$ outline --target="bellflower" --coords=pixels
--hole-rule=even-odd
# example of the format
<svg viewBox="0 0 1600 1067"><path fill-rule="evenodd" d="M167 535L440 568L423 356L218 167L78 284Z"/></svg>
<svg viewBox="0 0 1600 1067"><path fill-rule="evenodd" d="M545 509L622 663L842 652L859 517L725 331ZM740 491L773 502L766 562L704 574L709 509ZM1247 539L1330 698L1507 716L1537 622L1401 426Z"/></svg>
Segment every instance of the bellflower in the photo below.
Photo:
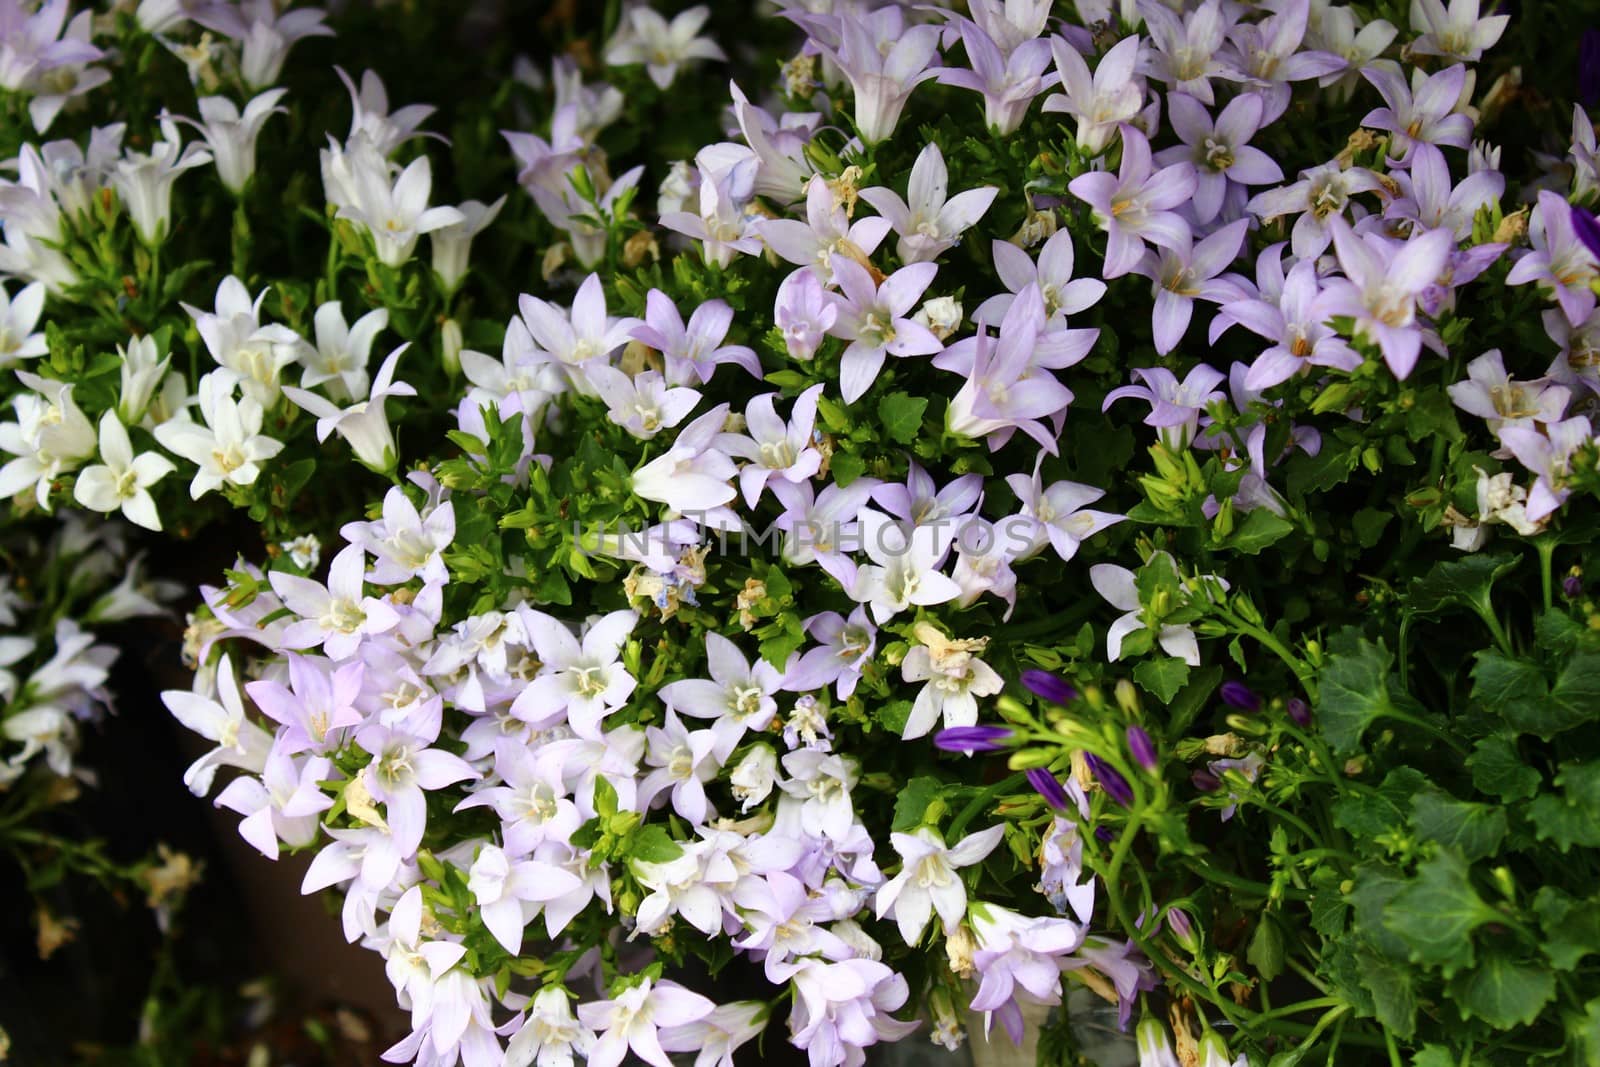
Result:
<svg viewBox="0 0 1600 1067"><path fill-rule="evenodd" d="M1210 78L1227 75L1227 69L1219 56L1234 18L1224 11L1221 0L1206 0L1196 9L1181 16L1162 4L1141 4L1153 50L1145 59L1149 75L1208 106L1215 100Z"/></svg>
<svg viewBox="0 0 1600 1067"><path fill-rule="evenodd" d="M1347 62L1339 55L1302 48L1310 16L1311 0L1286 0L1273 8L1273 13L1254 23L1239 23L1229 30L1233 75L1248 84L1257 85L1263 102L1262 125L1273 123L1284 114L1290 102L1292 82L1324 77L1345 68Z"/></svg>
<svg viewBox="0 0 1600 1067"><path fill-rule="evenodd" d="M808 267L825 283L833 282L832 260L837 253L860 263L873 253L891 228L891 218L866 216L852 222L824 177L813 176L806 187L806 222L790 219L774 219L757 222L757 229L770 248L783 260L804 268ZM780 291L780 306L784 296Z"/></svg>
<svg viewBox="0 0 1600 1067"><path fill-rule="evenodd" d="M1277 163L1259 149L1247 144L1263 125L1263 97L1249 92L1233 98L1213 119L1201 103L1185 93L1168 94L1168 117L1183 146L1165 149L1155 155L1156 163L1167 164L1187 160L1195 167L1196 183L1193 200L1194 221L1204 226L1228 209L1231 215L1244 205L1246 187L1281 182L1284 176Z"/></svg>
<svg viewBox="0 0 1600 1067"><path fill-rule="evenodd" d="M331 562L326 585L285 571L271 571L269 578L272 588L298 618L285 629L280 640L285 649L303 649L321 645L330 657L336 660L348 659L355 654L365 634L382 633L396 626L398 618L392 605L385 600L366 595L364 582L365 556L359 545L349 545L340 551Z"/></svg>
<svg viewBox="0 0 1600 1067"><path fill-rule="evenodd" d="M1218 304L1231 303L1246 295L1235 274L1222 274L1238 255L1245 239L1249 220L1239 218L1192 245L1187 236L1175 246L1146 253L1136 271L1152 279L1154 300L1152 319L1153 340L1158 354L1166 355L1180 343L1190 324L1195 301L1202 300Z"/></svg>
<svg viewBox="0 0 1600 1067"><path fill-rule="evenodd" d="M256 143L264 123L274 114L287 114L287 109L276 106L288 90L273 89L254 97L242 111L228 98L217 96L200 97L197 102L200 117L198 121L179 116L176 121L185 123L197 130L209 149L219 177L225 187L236 196L241 196L255 169Z"/></svg>
<svg viewBox="0 0 1600 1067"><path fill-rule="evenodd" d="M963 19L956 22L971 69L946 68L939 73L939 81L983 94L986 126L997 136L1008 136L1018 129L1033 101L1054 78L1044 74L1053 61L1050 42L1036 38L1017 43L1008 54L1002 51L1000 44L976 22Z"/></svg>
<svg viewBox="0 0 1600 1067"><path fill-rule="evenodd" d="M776 394L764 394L751 400L745 411L747 434L720 434L716 446L728 455L748 460L738 476L745 503L754 508L769 479L794 483L807 481L820 469L822 457L814 446L814 429L817 403L824 387L820 384L808 388L796 399L788 423L777 415L772 404Z"/></svg>
<svg viewBox="0 0 1600 1067"><path fill-rule="evenodd" d="M987 638L950 641L934 626L919 623L915 634L923 643L914 645L906 654L901 664L901 680L911 683L923 682L901 734L903 740L925 737L941 719L945 728L970 727L976 723L978 715L977 698L995 695L1004 687L1003 678L977 656L987 646Z"/></svg>
<svg viewBox="0 0 1600 1067"><path fill-rule="evenodd" d="M1500 350L1492 349L1467 364L1467 380L1452 383L1445 388L1456 407L1485 420L1488 430L1498 436L1503 427L1555 423L1561 420L1566 411L1571 395L1567 388L1547 381L1519 382L1512 379L1506 371Z"/></svg>
<svg viewBox="0 0 1600 1067"><path fill-rule="evenodd" d="M659 696L669 709L694 717L711 719L717 761L726 761L748 730L764 731L776 716L777 706L774 697L784 679L777 669L759 657L752 664L731 640L713 632L706 632L705 639L709 680L690 678L671 682L660 689Z"/></svg>
<svg viewBox="0 0 1600 1067"><path fill-rule="evenodd" d="M876 640L876 628L868 618L864 607L857 606L847 618L836 612L823 612L807 620L805 626L806 634L819 643L788 663L782 679L782 688L792 692L810 692L832 685L840 701L848 700L855 690L866 665L872 661Z"/></svg>
<svg viewBox="0 0 1600 1067"><path fill-rule="evenodd" d="M906 201L892 190L880 187L861 190L860 196L886 217L900 238L896 250L903 264L930 261L959 242L961 235L981 218L998 195L999 189L993 186L969 190L947 198L948 175L943 156L937 144L929 143L919 154L911 169Z"/></svg>
<svg viewBox="0 0 1600 1067"><path fill-rule="evenodd" d="M994 241L992 251L996 273L1009 292L991 296L980 305L974 314L975 321L1000 321L1009 309L1014 298L1031 284L1038 286L1050 328L1065 326L1067 317L1085 310L1099 302L1106 290L1105 282L1092 278L1073 278L1075 255L1070 231L1060 230L1049 238L1039 250L1037 262L1018 246L1006 241Z"/></svg>
<svg viewBox="0 0 1600 1067"><path fill-rule="evenodd" d="M1082 543L1102 530L1125 520L1125 516L1088 509L1087 505L1104 497L1104 491L1093 486L1067 481L1057 481L1045 489L1040 472L1044 458L1041 454L1031 477L1024 474L1007 475L1006 482L1018 499L1024 516L1033 522L1037 547L1048 541L1065 563L1074 557Z"/></svg>
<svg viewBox="0 0 1600 1067"><path fill-rule="evenodd" d="M1302 172L1299 180L1287 186L1258 194L1249 201L1247 209L1265 222L1290 214L1298 214L1291 233L1292 251L1297 259L1314 260L1324 252L1332 241L1330 220L1343 215L1353 195L1383 188L1376 174L1364 168L1341 169L1337 164L1327 164Z"/></svg>
<svg viewBox="0 0 1600 1067"><path fill-rule="evenodd" d="M589 384L608 406L608 418L640 440L650 440L663 430L675 427L690 414L701 398L699 391L687 388L669 388L664 377L656 371L647 371L631 376L611 366L596 363L586 369Z"/></svg>
<svg viewBox="0 0 1600 1067"><path fill-rule="evenodd" d="M184 147L175 124L167 120L162 122L162 139L153 142L148 153L128 150L116 164L112 173L112 181L140 239L147 247L154 248L165 242L171 226L171 197L173 184L183 172L211 161L212 155L195 142Z"/></svg>
<svg viewBox="0 0 1600 1067"><path fill-rule="evenodd" d="M824 288L824 284L813 270L803 268L792 273L779 285L773 320L782 333L788 353L797 360L808 361L812 359L823 339L837 320L838 308ZM831 278L831 265L828 272Z"/></svg>
<svg viewBox="0 0 1600 1067"><path fill-rule="evenodd" d="M738 472L733 460L713 445L727 417L727 407L724 403L710 410L681 430L666 453L648 462L633 473L631 482L634 493L644 499L662 503L681 513L706 512L726 504L736 496L736 491L729 482Z"/></svg>
<svg viewBox="0 0 1600 1067"><path fill-rule="evenodd" d="M408 383L393 381L398 360L410 346L408 341L391 352L381 365L367 397L343 408L307 390L286 386L282 392L296 405L317 417L316 432L319 441L324 441L335 431L350 444L358 460L374 472L385 473L394 470L398 462L395 442L385 409L385 401L392 397L416 397L416 389Z"/></svg>
<svg viewBox="0 0 1600 1067"><path fill-rule="evenodd" d="M194 321L208 352L219 366L235 373L244 395L267 409L277 402L279 394L279 377L282 370L297 359L309 347L294 331L283 325L263 323L261 310L268 291L264 289L252 300L243 282L231 274L218 285L215 296L215 312L210 312L185 304L181 305Z"/></svg>
<svg viewBox="0 0 1600 1067"><path fill-rule="evenodd" d="M693 60L726 60L726 56L715 42L698 34L711 14L708 5L698 5L682 11L669 21L646 5L641 4L626 8L617 31L605 48L604 59L609 66L644 64L651 81L661 90L667 90L675 79L679 66Z"/></svg>
<svg viewBox="0 0 1600 1067"><path fill-rule="evenodd" d="M1480 18L1480 0L1450 0L1448 10L1442 0L1415 0L1411 8L1412 28L1421 35L1408 46L1414 54L1438 56L1473 63L1480 60L1484 52L1500 41L1511 15L1499 13Z"/></svg>
<svg viewBox="0 0 1600 1067"><path fill-rule="evenodd" d="M450 225L464 223L467 217L456 207L428 207L432 185L431 164L427 156L420 156L405 167L392 183L387 165L363 166L355 171L354 201L338 209L337 216L361 225L371 237L375 253L380 262L391 268L400 268L410 259L419 237Z"/></svg>
<svg viewBox="0 0 1600 1067"><path fill-rule="evenodd" d="M511 713L541 729L564 720L581 739L599 741L603 717L623 705L637 684L618 658L639 617L631 610L614 611L594 621L585 630L581 639L564 623L544 613L526 608L520 615L543 669L514 700Z"/></svg>
<svg viewBox="0 0 1600 1067"><path fill-rule="evenodd" d="M1144 384L1119 387L1107 394L1101 410L1108 410L1111 404L1126 397L1144 400L1152 406L1144 421L1145 425L1157 427L1161 442L1175 452L1186 449L1197 432L1200 416L1211 403L1224 397L1216 387L1226 378L1222 373L1204 364L1197 364L1180 382L1172 372L1163 367L1136 368L1130 373Z"/></svg>
<svg viewBox="0 0 1600 1067"><path fill-rule="evenodd" d="M496 220L507 199L503 196L488 204L473 199L456 206L462 217L460 221L432 230L429 235L432 254L432 269L446 295L452 295L459 290L468 270L472 240Z"/></svg>
<svg viewBox="0 0 1600 1067"><path fill-rule="evenodd" d="M576 386L586 384L583 375L584 365L590 360L607 361L615 350L623 346L641 323L635 318L614 319L608 315L603 286L598 274L591 273L578 288L569 311L536 297L524 294L519 301L521 316L538 348L547 359L563 369Z"/></svg>
<svg viewBox="0 0 1600 1067"><path fill-rule="evenodd" d="M1189 236L1189 227L1173 209L1192 198L1198 183L1194 167L1185 161L1155 171L1147 137L1132 126L1122 126L1123 154L1118 173L1092 172L1078 176L1068 184L1072 194L1093 208L1098 225L1107 232L1107 248L1102 274L1107 280L1130 272L1137 266L1147 241L1161 247L1176 248Z"/></svg>
<svg viewBox="0 0 1600 1067"><path fill-rule="evenodd" d="M733 1053L762 1034L767 1024L771 1008L761 1001L741 1001L718 1006L709 1014L697 1021L660 1030L659 1035L663 1049L669 1052L693 1052L697 1054L691 1067L734 1067Z"/></svg>
<svg viewBox="0 0 1600 1067"><path fill-rule="evenodd" d="M1600 277L1600 257L1591 252L1574 226L1572 208L1559 193L1541 189L1529 223L1528 236L1532 247L1516 261L1507 277L1507 284L1518 285L1534 282L1551 292L1570 325L1576 326L1584 322L1595 309L1597 300L1591 283Z"/></svg>
<svg viewBox="0 0 1600 1067"><path fill-rule="evenodd" d="M1127 635L1146 628L1134 573L1124 568L1110 564L1095 564L1090 571L1091 582L1095 589L1111 606L1125 613L1110 625L1107 635L1107 656L1112 662L1120 659L1122 642ZM1201 664L1197 639L1188 625L1162 624L1156 634L1157 642L1168 655L1182 659L1192 667Z"/></svg>
<svg viewBox="0 0 1600 1067"><path fill-rule="evenodd" d="M45 286L39 282L34 282L23 287L14 297L0 284L0 371L21 359L33 358L49 354L44 333L34 331L45 305Z"/></svg>
<svg viewBox="0 0 1600 1067"><path fill-rule="evenodd" d="M151 452L135 455L127 431L114 411L107 411L100 420L98 438L101 463L86 467L78 476L73 493L78 502L91 510L105 513L119 510L130 521L146 529L161 531L161 520L148 489L177 468L167 457Z"/></svg>
<svg viewBox="0 0 1600 1067"><path fill-rule="evenodd" d="M674 386L703 384L710 381L718 366L729 362L741 367L753 376L760 377L761 369L755 353L747 346L724 344L734 316L731 306L721 300L710 300L696 306L686 325L676 306L664 292L653 289L647 294L645 319L642 324L632 319L631 336L663 354L667 382Z"/></svg>
<svg viewBox="0 0 1600 1067"><path fill-rule="evenodd" d="M855 126L863 142L871 146L888 138L894 131L904 107L915 87L940 73L932 64L937 54L941 29L931 25L904 26L898 18L886 20L889 32L880 39L865 17L837 15L840 43L836 48L818 43L818 47L833 60L853 88Z"/></svg>
<svg viewBox="0 0 1600 1067"><path fill-rule="evenodd" d="M867 271L852 260L835 254L833 261L834 274L844 292L832 296L837 311L830 335L850 341L840 358L840 392L847 404L859 399L876 379L888 354L903 358L937 353L945 347L929 330L908 317L938 270L933 263L916 263L903 267L877 285Z"/></svg>
<svg viewBox="0 0 1600 1067"><path fill-rule="evenodd" d="M1084 58L1064 37L1056 36L1050 40L1062 92L1048 97L1042 107L1046 113L1069 113L1077 120L1076 143L1083 152L1092 156L1101 154L1124 124L1135 118L1144 106L1144 83L1135 73L1139 58L1141 38L1136 34L1122 39L1101 57L1092 75Z"/></svg>
<svg viewBox="0 0 1600 1067"><path fill-rule="evenodd" d="M560 986L544 985L528 1005L526 1018L508 1042L505 1052L504 1067L571 1067L575 1056L586 1056L595 1041L594 1033L578 1022L572 1011L567 991Z"/></svg>
<svg viewBox="0 0 1600 1067"><path fill-rule="evenodd" d="M1449 229L1433 229L1402 243L1374 234L1358 235L1340 218L1332 224L1334 242L1346 279L1332 279L1326 288L1324 311L1332 315L1348 315L1355 319L1355 329L1378 345L1391 371L1401 380L1408 377L1418 360L1423 339L1422 328L1416 324L1416 299L1441 276L1456 243Z"/></svg>
<svg viewBox="0 0 1600 1067"><path fill-rule="evenodd" d="M1501 442L1536 479L1527 499L1526 513L1528 521L1537 522L1560 508L1571 491L1565 484L1571 472L1572 455L1580 448L1590 443L1594 436L1589 419L1580 415L1547 426L1544 432L1525 426L1508 426L1499 433Z"/></svg>
<svg viewBox="0 0 1600 1067"><path fill-rule="evenodd" d="M598 1036L588 1055L589 1067L618 1067L629 1051L654 1067L671 1067L671 1062L660 1045L658 1027L681 1027L705 1018L715 1009L713 1002L670 981L655 981L645 978L617 993L614 998L579 1004L578 1015L583 1024L596 1032Z"/></svg>
<svg viewBox="0 0 1600 1067"><path fill-rule="evenodd" d="M1363 126L1389 132L1391 136L1390 150L1392 157L1407 161L1414 143L1428 143L1443 147L1468 148L1471 141L1473 119L1459 111L1463 96L1469 89L1467 68L1461 63L1430 75L1413 68L1409 85L1397 66L1386 61L1379 61L1363 69L1362 74L1380 93L1388 106L1370 111L1361 121Z"/></svg>
<svg viewBox="0 0 1600 1067"><path fill-rule="evenodd" d="M375 337L388 326L389 316L388 308L378 308L364 314L352 324L347 322L340 301L330 301L320 305L313 315L316 345L298 345L296 350L305 368L300 384L304 391L324 385L327 393L337 401L368 394L370 389L367 367Z"/></svg>
<svg viewBox="0 0 1600 1067"><path fill-rule="evenodd" d="M364 717L354 704L361 692L366 669L361 661L353 661L336 667L326 659L288 653L289 686L270 678L246 683L245 690L262 713L280 726L274 749L292 756L310 750L322 754L337 750L343 744L347 728L362 724Z"/></svg>
<svg viewBox="0 0 1600 1067"><path fill-rule="evenodd" d="M1024 1023L1017 1002L1021 993L1031 1004L1054 1005L1061 1002L1061 969L1056 959L1075 951L1084 939L1084 928L1066 919L1046 917L1031 918L989 903L974 903L970 908L972 927L978 943L972 963L979 976L979 988L971 1002L972 1010L985 1012L986 1031L998 1016L1014 1043L1021 1044Z"/></svg>
<svg viewBox="0 0 1600 1067"><path fill-rule="evenodd" d="M268 755L259 778L242 775L231 781L217 796L214 804L244 816L239 825L240 835L267 858L277 860L281 842L297 848L311 844L317 836L319 814L334 805L333 798L323 793L319 783L334 777L330 761L322 757L311 757L299 762L275 746Z"/></svg>
<svg viewBox="0 0 1600 1067"><path fill-rule="evenodd" d="M242 43L240 73L246 85L254 90L269 87L278 80L289 51L296 41L309 36L332 36L334 31L322 23L327 13L317 8L299 7L280 13L273 0L238 0L238 3L215 3L196 10L190 16L206 28Z"/></svg>
<svg viewBox="0 0 1600 1067"><path fill-rule="evenodd" d="M724 268L733 262L735 254L757 255L762 249L756 218L746 210L755 192L754 182L759 169L759 160L749 149L729 144L701 150L696 159L699 171L698 212L676 211L663 214L659 220L663 227L700 241L703 257L708 264Z"/></svg>
<svg viewBox="0 0 1600 1067"><path fill-rule="evenodd" d="M232 395L239 376L225 370L217 370L202 377L198 387L199 405L204 425L185 420L167 421L154 428L155 437L163 447L195 464L198 469L190 485L191 498L195 499L226 484L245 486L253 484L260 474L259 463L278 455L284 443L260 433L264 415L261 403L247 395L236 400Z"/></svg>
<svg viewBox="0 0 1600 1067"><path fill-rule="evenodd" d="M938 912L945 934L952 933L965 915L967 908L966 889L958 870L982 862L999 843L1005 831L1002 824L969 835L953 846L947 846L935 830L922 826L913 833L892 833L891 842L902 861L902 871L878 889L875 898L875 911L880 919L893 915L906 945L916 947L933 913Z"/></svg>
<svg viewBox="0 0 1600 1067"><path fill-rule="evenodd" d="M905 529L879 513L869 510L862 516L863 548L873 563L860 567L850 595L858 603L868 605L876 622L882 624L898 613L914 606L932 606L957 598L961 591L954 581L938 570L948 552L952 531L931 525Z"/></svg>
<svg viewBox="0 0 1600 1067"><path fill-rule="evenodd" d="M1231 301L1213 323L1212 337L1234 322L1272 343L1251 364L1243 383L1247 389L1262 390L1278 385L1311 366L1330 367L1349 372L1360 366L1361 359L1328 324L1315 260L1301 260L1288 271L1276 302L1260 297Z"/></svg>
<svg viewBox="0 0 1600 1067"><path fill-rule="evenodd" d="M163 703L185 727L214 743L215 747L195 761L184 773L184 784L197 796L205 796L219 767L232 766L259 775L264 769L272 744L272 736L245 716L243 704L230 657L223 654L216 671L216 700L193 692L172 689L161 694Z"/></svg>
<svg viewBox="0 0 1600 1067"><path fill-rule="evenodd" d="M578 889L581 883L573 874L553 864L537 859L514 859L499 847L487 845L480 850L469 871L468 889L479 906L479 913L485 926L506 951L514 955L520 954L524 932L532 913L537 913L538 906Z"/></svg>

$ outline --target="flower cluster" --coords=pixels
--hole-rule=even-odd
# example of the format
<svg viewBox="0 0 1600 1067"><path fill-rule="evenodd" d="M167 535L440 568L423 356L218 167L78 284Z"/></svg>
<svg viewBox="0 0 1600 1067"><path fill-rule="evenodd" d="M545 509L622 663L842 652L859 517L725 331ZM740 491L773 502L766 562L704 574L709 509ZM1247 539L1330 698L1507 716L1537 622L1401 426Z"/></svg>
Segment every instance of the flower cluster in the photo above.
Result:
<svg viewBox="0 0 1600 1067"><path fill-rule="evenodd" d="M259 2L196 11L200 44L181 7L122 26L187 56L198 118L130 115L74 141L21 146L5 195L6 360L17 365L0 495L46 508L68 499L160 531L171 498L188 531L215 490L263 530L267 559L239 561L190 619L195 687L163 694L173 715L212 745L187 773L262 854L314 853L303 889L341 893L345 934L381 954L412 1031L386 1055L417 1064L667 1063L679 1051L709 1066L779 1025L816 1067L862 1064L866 1048L922 1032L954 1048L971 1017L1012 1037L1079 985L1112 1003L1143 1064L1263 1062L1289 1039L1330 1060L1360 1046L1451 1063L1484 1046L1556 1050L1597 991L1578 964L1600 941L1564 928L1593 892L1548 852L1595 848L1593 763L1550 742L1592 718L1600 658L1582 576L1600 470L1595 424L1600 171L1585 110L1542 157L1508 118L1519 99L1505 16L1465 0L1359 10L1322 0L1158 2L789 3L757 25L759 68L716 44L722 12L706 5L667 16L640 4L549 68L520 62L502 95L455 114L449 147L420 144L428 106L391 108L377 74L347 75L351 130L323 146L309 262L260 254L254 145L297 92L277 83L294 40L331 31L320 12ZM221 282L172 263L174 181L209 162L232 225ZM349 497L317 447L337 435L369 477ZM723 967L749 974L750 997L721 1005L693 988ZM480 199L436 204L431 156L463 172ZM680 95L727 65L735 80L698 114ZM1044 1045L1064 1057L1077 1040L1059 1012ZM1521 599L1494 585L1519 566L1538 577ZM491 240L526 271L471 251ZM1436 627L1466 614L1484 633Z"/></svg>

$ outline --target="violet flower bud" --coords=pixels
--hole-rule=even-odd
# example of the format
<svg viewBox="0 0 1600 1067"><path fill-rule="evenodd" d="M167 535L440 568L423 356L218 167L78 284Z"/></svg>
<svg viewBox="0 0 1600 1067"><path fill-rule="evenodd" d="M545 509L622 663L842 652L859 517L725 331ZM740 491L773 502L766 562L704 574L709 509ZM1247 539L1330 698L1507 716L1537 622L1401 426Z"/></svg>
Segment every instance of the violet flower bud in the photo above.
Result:
<svg viewBox="0 0 1600 1067"><path fill-rule="evenodd" d="M1288 701L1286 710L1289 717L1296 725L1302 728L1308 727L1312 720L1312 711L1310 705L1303 698L1295 697Z"/></svg>
<svg viewBox="0 0 1600 1067"><path fill-rule="evenodd" d="M1260 710L1261 700L1257 694L1242 682L1235 680L1224 681L1220 688L1219 694L1224 703L1238 710L1253 713Z"/></svg>
<svg viewBox="0 0 1600 1067"><path fill-rule="evenodd" d="M1561 585L1563 596L1569 599L1575 599L1582 595L1584 587L1582 579L1577 575L1570 574L1563 578Z"/></svg>
<svg viewBox="0 0 1600 1067"><path fill-rule="evenodd" d="M1057 778L1045 768L1030 768L1025 773L1028 782L1045 800L1050 807L1063 811L1069 810L1071 803L1069 796Z"/></svg>
<svg viewBox="0 0 1600 1067"><path fill-rule="evenodd" d="M1578 99L1588 109L1600 104L1600 30L1589 28L1581 34L1578 52Z"/></svg>
<svg viewBox="0 0 1600 1067"><path fill-rule="evenodd" d="M1166 921L1175 939L1183 948L1191 953L1197 952L1199 948L1199 941L1194 932L1192 919L1183 910L1176 908L1170 908L1165 915Z"/></svg>
<svg viewBox="0 0 1600 1067"><path fill-rule="evenodd" d="M1575 235L1595 258L1600 258L1600 222L1589 210L1574 205L1570 209L1571 221Z"/></svg>
<svg viewBox="0 0 1600 1067"><path fill-rule="evenodd" d="M1220 778L1206 769L1196 769L1191 776L1191 782L1194 787L1201 792L1209 793L1218 791L1222 784Z"/></svg>
<svg viewBox="0 0 1600 1067"><path fill-rule="evenodd" d="M1115 835L1110 828L1103 826L1095 827L1094 834L1095 838L1100 842L1109 844L1115 839Z"/></svg>
<svg viewBox="0 0 1600 1067"><path fill-rule="evenodd" d="M1093 753L1086 753L1085 758L1087 765L1106 794L1112 799L1123 806L1130 806L1134 798L1131 786L1117 769Z"/></svg>
<svg viewBox="0 0 1600 1067"><path fill-rule="evenodd" d="M1038 697L1055 704L1066 704L1076 699L1078 694L1074 688L1058 675L1039 669L1029 669L1022 672L1020 679L1023 685Z"/></svg>
<svg viewBox="0 0 1600 1067"><path fill-rule="evenodd" d="M1153 773L1158 770L1160 761L1155 744L1148 733L1139 725L1129 725L1126 730L1126 742L1133 759L1145 771Z"/></svg>
<svg viewBox="0 0 1600 1067"><path fill-rule="evenodd" d="M934 738L934 746L944 751L970 755L976 752L992 752L1002 750L1012 739L1014 731L1004 726L978 726L954 727L941 730Z"/></svg>

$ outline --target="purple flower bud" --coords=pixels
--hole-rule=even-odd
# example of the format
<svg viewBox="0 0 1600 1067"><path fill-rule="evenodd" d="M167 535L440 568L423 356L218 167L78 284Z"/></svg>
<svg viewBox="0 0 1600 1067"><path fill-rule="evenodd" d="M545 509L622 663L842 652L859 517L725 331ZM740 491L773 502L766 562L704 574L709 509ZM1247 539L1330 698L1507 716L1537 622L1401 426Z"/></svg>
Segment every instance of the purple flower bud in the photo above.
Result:
<svg viewBox="0 0 1600 1067"><path fill-rule="evenodd" d="M1104 791L1112 799L1123 806L1130 806L1133 800L1133 792L1128 782L1115 768L1093 753L1085 753L1085 761Z"/></svg>
<svg viewBox="0 0 1600 1067"><path fill-rule="evenodd" d="M1196 769L1191 776L1191 782L1196 789L1206 793L1215 792L1221 788L1221 781L1215 774L1205 769Z"/></svg>
<svg viewBox="0 0 1600 1067"><path fill-rule="evenodd" d="M1221 685L1219 694L1224 703L1238 710L1252 713L1259 711L1261 704L1260 697L1242 682L1235 680L1228 680Z"/></svg>
<svg viewBox="0 0 1600 1067"><path fill-rule="evenodd" d="M1600 222L1589 210L1573 205L1570 209L1572 224L1575 234L1592 255L1600 259Z"/></svg>
<svg viewBox="0 0 1600 1067"><path fill-rule="evenodd" d="M1182 909L1172 908L1165 913L1166 921L1176 941L1188 951L1193 952L1198 951L1199 943L1194 933L1192 920Z"/></svg>
<svg viewBox="0 0 1600 1067"><path fill-rule="evenodd" d="M948 727L934 736L934 746L944 751L970 755L976 752L991 752L1000 750L1008 744L1013 736L1013 732L1010 728L995 726Z"/></svg>
<svg viewBox="0 0 1600 1067"><path fill-rule="evenodd" d="M1053 808L1064 811L1069 810L1071 803L1069 796L1057 778L1045 768L1030 768L1025 773L1028 782L1046 801Z"/></svg>
<svg viewBox="0 0 1600 1067"><path fill-rule="evenodd" d="M1147 732L1139 725L1129 725L1126 731L1126 740L1128 748L1135 762L1147 772L1156 772L1159 766L1159 758L1155 744Z"/></svg>
<svg viewBox="0 0 1600 1067"><path fill-rule="evenodd" d="M1312 712L1310 705L1303 699L1296 697L1290 699L1287 704L1287 713L1292 721L1298 726L1304 728L1311 724Z"/></svg>
<svg viewBox="0 0 1600 1067"><path fill-rule="evenodd" d="M1578 99L1586 107L1592 108L1600 103L1600 30L1591 28L1584 31L1580 39L1578 54Z"/></svg>
<svg viewBox="0 0 1600 1067"><path fill-rule="evenodd" d="M1102 826L1095 828L1094 833L1095 838L1103 843L1111 843L1115 838L1115 834L1107 827Z"/></svg>
<svg viewBox="0 0 1600 1067"><path fill-rule="evenodd" d="M1575 599L1582 595L1584 587L1581 577L1574 575L1569 575L1563 578L1561 587L1564 596L1568 599Z"/></svg>
<svg viewBox="0 0 1600 1067"><path fill-rule="evenodd" d="M1022 672L1021 681L1024 686L1037 696L1047 701L1057 704L1066 704L1078 698L1076 690L1062 678L1054 673L1038 669L1029 669Z"/></svg>

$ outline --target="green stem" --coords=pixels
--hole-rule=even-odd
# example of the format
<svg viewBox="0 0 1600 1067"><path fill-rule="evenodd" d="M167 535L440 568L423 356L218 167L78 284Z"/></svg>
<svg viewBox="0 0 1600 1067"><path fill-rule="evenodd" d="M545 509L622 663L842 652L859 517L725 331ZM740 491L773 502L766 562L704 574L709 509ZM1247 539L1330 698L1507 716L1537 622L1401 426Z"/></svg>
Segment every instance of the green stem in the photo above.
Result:
<svg viewBox="0 0 1600 1067"><path fill-rule="evenodd" d="M1539 555L1541 567L1541 588L1543 608L1548 612L1553 608L1553 584L1552 559L1556 545L1554 539L1549 537L1542 537L1533 542Z"/></svg>
<svg viewBox="0 0 1600 1067"><path fill-rule="evenodd" d="M958 814L950 825L947 837L950 841L958 840L967 825L987 804L1000 795L1019 789L1027 779L1024 772L1018 772L980 791Z"/></svg>

